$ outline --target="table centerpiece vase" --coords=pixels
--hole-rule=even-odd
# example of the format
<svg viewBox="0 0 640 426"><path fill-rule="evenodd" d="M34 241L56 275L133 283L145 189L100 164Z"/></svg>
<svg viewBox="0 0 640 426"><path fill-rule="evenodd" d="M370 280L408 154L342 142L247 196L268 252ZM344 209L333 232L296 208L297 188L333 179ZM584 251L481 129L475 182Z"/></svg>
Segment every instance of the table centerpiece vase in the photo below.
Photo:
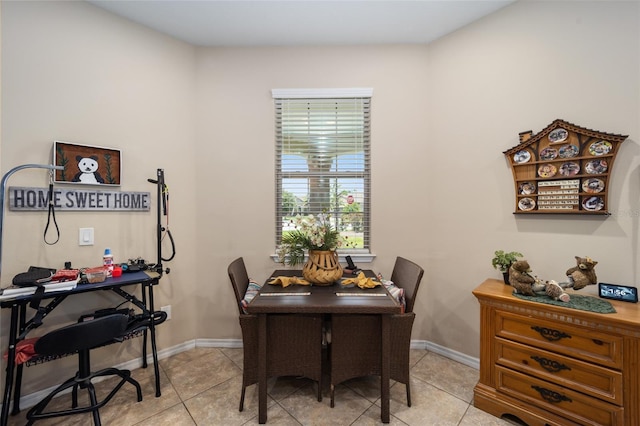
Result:
<svg viewBox="0 0 640 426"><path fill-rule="evenodd" d="M337 253L333 250L308 250L308 261L303 265L302 274L305 279L313 284L323 286L327 286L331 285L342 277L343 273L342 265L340 265Z"/></svg>

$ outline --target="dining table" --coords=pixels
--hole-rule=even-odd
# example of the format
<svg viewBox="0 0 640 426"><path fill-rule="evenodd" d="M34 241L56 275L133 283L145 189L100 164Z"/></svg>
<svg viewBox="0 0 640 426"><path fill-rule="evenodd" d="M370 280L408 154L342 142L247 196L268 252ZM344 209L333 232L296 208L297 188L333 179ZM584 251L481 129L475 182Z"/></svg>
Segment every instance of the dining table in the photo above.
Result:
<svg viewBox="0 0 640 426"><path fill-rule="evenodd" d="M287 286L268 284L279 277L302 277L302 270L274 270L265 281L259 293L247 306L247 312L258 316L258 367L259 423L264 424L267 420L267 347L269 343L267 337L267 316L278 314L354 314L381 315L381 325L381 421L388 424L390 420L389 406L390 402L390 316L401 313L401 306L389 293L383 285L370 288L361 288L355 285L346 286L341 283L348 278L356 278L352 275L344 275L342 279L328 285L301 285L293 284ZM370 270L363 271L367 277L375 277L375 273Z"/></svg>

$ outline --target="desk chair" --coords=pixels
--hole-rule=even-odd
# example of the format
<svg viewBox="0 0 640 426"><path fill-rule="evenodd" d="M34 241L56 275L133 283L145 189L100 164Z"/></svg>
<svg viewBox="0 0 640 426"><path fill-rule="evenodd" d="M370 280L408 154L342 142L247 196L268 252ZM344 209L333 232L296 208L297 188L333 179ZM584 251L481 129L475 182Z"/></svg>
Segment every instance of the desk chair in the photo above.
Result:
<svg viewBox="0 0 640 426"><path fill-rule="evenodd" d="M381 319L379 315L347 315L333 314L331 322L331 341L330 348L331 370L331 385L330 389L331 407L334 407L334 391L336 385L352 378L381 374ZM424 273L423 268L413 262L401 257L397 257L391 277L393 283L404 290L406 305L404 314L391 315L390 322L391 343L390 358L390 378L406 385L407 405L411 407L410 382L409 368L410 364L410 347L412 327L415 317L413 310L416 295Z"/></svg>
<svg viewBox="0 0 640 426"><path fill-rule="evenodd" d="M321 385L322 373L322 316L318 315L279 314L267 316L267 377L293 376L306 377L318 383L317 400L322 401ZM247 387L258 382L258 316L244 313L242 304L249 284L249 279L243 258L238 258L229 265L228 272L234 291L239 311L239 320L242 332L243 346L243 381L239 407L239 411L243 411L245 392Z"/></svg>
<svg viewBox="0 0 640 426"><path fill-rule="evenodd" d="M82 413L92 412L95 426L100 426L99 408L103 407L115 395L125 382L129 382L137 388L137 401L142 401L142 392L139 383L131 377L130 371L113 368L108 368L95 372L91 372L89 350L117 341L126 332L129 316L121 314L114 314L83 322L79 322L50 332L37 340L35 344L35 350L37 354L45 356L53 356L69 354L77 351L79 364L78 371L74 377L69 379L59 386L41 401L29 410L27 414L28 426L37 420ZM96 393L92 380L97 377L107 376L116 375L122 379L113 390L101 401L97 400ZM49 412L43 412L54 396L72 387L72 409ZM90 405L79 407L77 395L78 387L88 390Z"/></svg>

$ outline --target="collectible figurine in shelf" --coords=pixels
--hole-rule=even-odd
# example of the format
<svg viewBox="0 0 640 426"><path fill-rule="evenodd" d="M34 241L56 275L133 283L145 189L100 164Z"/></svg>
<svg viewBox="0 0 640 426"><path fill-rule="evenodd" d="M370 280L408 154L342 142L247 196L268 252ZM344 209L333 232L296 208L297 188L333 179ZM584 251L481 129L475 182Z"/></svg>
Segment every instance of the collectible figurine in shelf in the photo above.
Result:
<svg viewBox="0 0 640 426"><path fill-rule="evenodd" d="M610 190L608 178L621 144L627 139L628 135L617 134L586 128L557 118L537 134L530 130L519 133L519 144L503 152L511 166L516 192L514 214L558 214L601 215L605 218L608 213L608 196ZM582 189L586 192L599 196L585 197L568 184L567 178L576 178L579 186L591 179L599 179L601 183L593 182L594 189ZM534 179L538 190L525 188ZM537 197L521 197L524 195L536 195Z"/></svg>

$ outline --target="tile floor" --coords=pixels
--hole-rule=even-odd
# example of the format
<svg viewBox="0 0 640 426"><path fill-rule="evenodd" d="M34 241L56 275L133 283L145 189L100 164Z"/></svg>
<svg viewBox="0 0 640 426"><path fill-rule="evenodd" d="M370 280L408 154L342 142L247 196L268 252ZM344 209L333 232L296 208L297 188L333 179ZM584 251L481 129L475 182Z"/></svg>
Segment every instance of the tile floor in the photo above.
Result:
<svg viewBox="0 0 640 426"><path fill-rule="evenodd" d="M240 425L257 424L257 384L247 388L244 412L238 412L242 373L242 350L223 348L197 348L160 360L162 397L155 398L153 368L133 370L133 377L141 383L144 401L137 403L133 386L126 384L100 412L103 425L134 426ZM473 390L479 375L477 370L425 350L411 350L412 407L406 407L406 394L404 385L392 381L390 406L391 416L390 425L458 425L462 426L493 425L513 425L514 423L496 418L472 406ZM380 425L379 391L378 378L369 377L345 382L336 389L336 408L329 408L328 379L323 386L323 402L316 401L315 383L305 379L287 378L274 378L269 381L268 425ZM39 421L35 425L92 425L90 413ZM10 417L9 426L25 424L25 410L18 415ZM104 389L109 389L111 379L98 383L98 395ZM56 405L70 400L70 394L53 400Z"/></svg>

